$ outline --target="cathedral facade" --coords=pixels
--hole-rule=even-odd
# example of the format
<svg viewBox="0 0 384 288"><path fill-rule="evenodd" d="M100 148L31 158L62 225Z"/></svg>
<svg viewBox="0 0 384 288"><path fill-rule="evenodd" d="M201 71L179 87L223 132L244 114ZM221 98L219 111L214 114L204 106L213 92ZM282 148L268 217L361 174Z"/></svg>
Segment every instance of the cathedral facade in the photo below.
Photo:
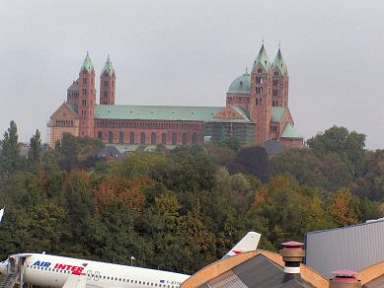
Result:
<svg viewBox="0 0 384 288"><path fill-rule="evenodd" d="M287 67L279 49L272 63L269 59L263 44L254 62L251 73L246 72L231 83L226 94L226 105L222 107L188 106L116 105L116 74L109 56L100 75L99 101L96 100L96 73L90 57L87 53L78 77L67 90L67 99L52 115L48 124L49 134L49 143L52 147L67 133L80 137L98 138L107 144L140 146L162 144L168 146L202 144L206 141L219 141L234 137L243 145L263 145L272 141L280 144L286 148L301 148L304 144L303 137L295 130L293 119L288 107L288 87L289 81Z"/></svg>

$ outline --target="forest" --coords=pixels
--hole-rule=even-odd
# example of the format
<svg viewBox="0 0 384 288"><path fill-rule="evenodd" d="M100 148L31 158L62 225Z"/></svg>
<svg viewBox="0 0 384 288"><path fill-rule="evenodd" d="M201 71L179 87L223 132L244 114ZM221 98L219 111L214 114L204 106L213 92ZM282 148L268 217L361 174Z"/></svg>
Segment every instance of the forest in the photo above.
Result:
<svg viewBox="0 0 384 288"><path fill-rule="evenodd" d="M93 259L187 273L193 273L203 266L220 258L250 229L262 234L261 248L276 251L281 242L287 240L303 240L306 232L354 224L382 217L384 213L384 150L369 151L365 145L365 135L336 126L330 128L308 139L306 149L290 150L270 158L263 147L240 147L234 138L201 146L179 147L170 151L161 146L152 152L135 151L122 159L99 159L96 154L105 146L97 140L76 138L67 134L54 149L45 149L38 130L30 140L30 148L26 156L21 155L16 123L12 122L0 141L0 205L6 208L0 227L0 258L5 259L10 253L40 252Z"/></svg>

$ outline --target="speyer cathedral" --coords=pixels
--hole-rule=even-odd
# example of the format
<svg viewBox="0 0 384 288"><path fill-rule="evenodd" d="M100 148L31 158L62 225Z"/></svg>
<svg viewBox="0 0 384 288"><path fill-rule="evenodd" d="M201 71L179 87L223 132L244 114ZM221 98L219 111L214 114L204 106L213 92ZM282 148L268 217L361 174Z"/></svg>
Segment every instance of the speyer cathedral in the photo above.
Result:
<svg viewBox="0 0 384 288"><path fill-rule="evenodd" d="M242 145L263 145L269 141L277 142L286 148L299 148L303 146L303 137L295 130L293 118L288 107L289 78L287 68L279 48L273 62L269 60L264 45L262 45L254 62L250 73L246 72L234 80L230 85L226 94L226 105L222 107L190 106L121 105L115 103L117 97L115 88L117 76L109 56L100 75L99 101L97 101L96 84L96 73L89 54L85 58L78 77L67 90L67 99L52 115L48 124L50 145L54 146L66 132L81 137L100 138L105 144L128 145L153 145L162 144L168 146L202 144L206 141L221 141L235 136Z"/></svg>

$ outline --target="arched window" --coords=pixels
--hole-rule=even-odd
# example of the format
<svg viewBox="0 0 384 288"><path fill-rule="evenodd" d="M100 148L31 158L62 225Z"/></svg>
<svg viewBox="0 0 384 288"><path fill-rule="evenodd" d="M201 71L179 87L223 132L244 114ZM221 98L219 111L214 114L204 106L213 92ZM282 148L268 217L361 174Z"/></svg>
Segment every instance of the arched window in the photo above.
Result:
<svg viewBox="0 0 384 288"><path fill-rule="evenodd" d="M155 132L152 132L151 135L151 145L156 145L157 143L157 137L155 136L157 136Z"/></svg>
<svg viewBox="0 0 384 288"><path fill-rule="evenodd" d="M103 134L102 131L98 131L98 138L101 139L103 138Z"/></svg>
<svg viewBox="0 0 384 288"><path fill-rule="evenodd" d="M161 143L165 145L166 143L167 145L167 134L166 133L162 133L162 136Z"/></svg>
<svg viewBox="0 0 384 288"><path fill-rule="evenodd" d="M185 145L187 144L187 133L183 133L182 136L182 144Z"/></svg>
<svg viewBox="0 0 384 288"><path fill-rule="evenodd" d="M197 134L194 132L192 135L192 144L197 144Z"/></svg>
<svg viewBox="0 0 384 288"><path fill-rule="evenodd" d="M109 131L108 136L108 141L109 143L113 143L113 132L111 131Z"/></svg>
<svg viewBox="0 0 384 288"><path fill-rule="evenodd" d="M172 145L177 145L177 135L174 131L174 133L172 133Z"/></svg>
<svg viewBox="0 0 384 288"><path fill-rule="evenodd" d="M120 144L124 144L124 131L120 131L119 134L119 142Z"/></svg>
<svg viewBox="0 0 384 288"><path fill-rule="evenodd" d="M130 144L133 144L131 145L135 144L135 133L134 132L130 132Z"/></svg>
<svg viewBox="0 0 384 288"><path fill-rule="evenodd" d="M141 132L140 143L141 144L145 144L146 141L145 132Z"/></svg>

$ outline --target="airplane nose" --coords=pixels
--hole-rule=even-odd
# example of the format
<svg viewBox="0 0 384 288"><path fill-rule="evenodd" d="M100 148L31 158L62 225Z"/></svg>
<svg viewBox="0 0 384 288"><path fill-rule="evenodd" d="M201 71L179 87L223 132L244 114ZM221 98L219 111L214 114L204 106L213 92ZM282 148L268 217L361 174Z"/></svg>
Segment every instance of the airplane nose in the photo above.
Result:
<svg viewBox="0 0 384 288"><path fill-rule="evenodd" d="M8 273L8 258L7 260L0 262L0 274L5 275Z"/></svg>

